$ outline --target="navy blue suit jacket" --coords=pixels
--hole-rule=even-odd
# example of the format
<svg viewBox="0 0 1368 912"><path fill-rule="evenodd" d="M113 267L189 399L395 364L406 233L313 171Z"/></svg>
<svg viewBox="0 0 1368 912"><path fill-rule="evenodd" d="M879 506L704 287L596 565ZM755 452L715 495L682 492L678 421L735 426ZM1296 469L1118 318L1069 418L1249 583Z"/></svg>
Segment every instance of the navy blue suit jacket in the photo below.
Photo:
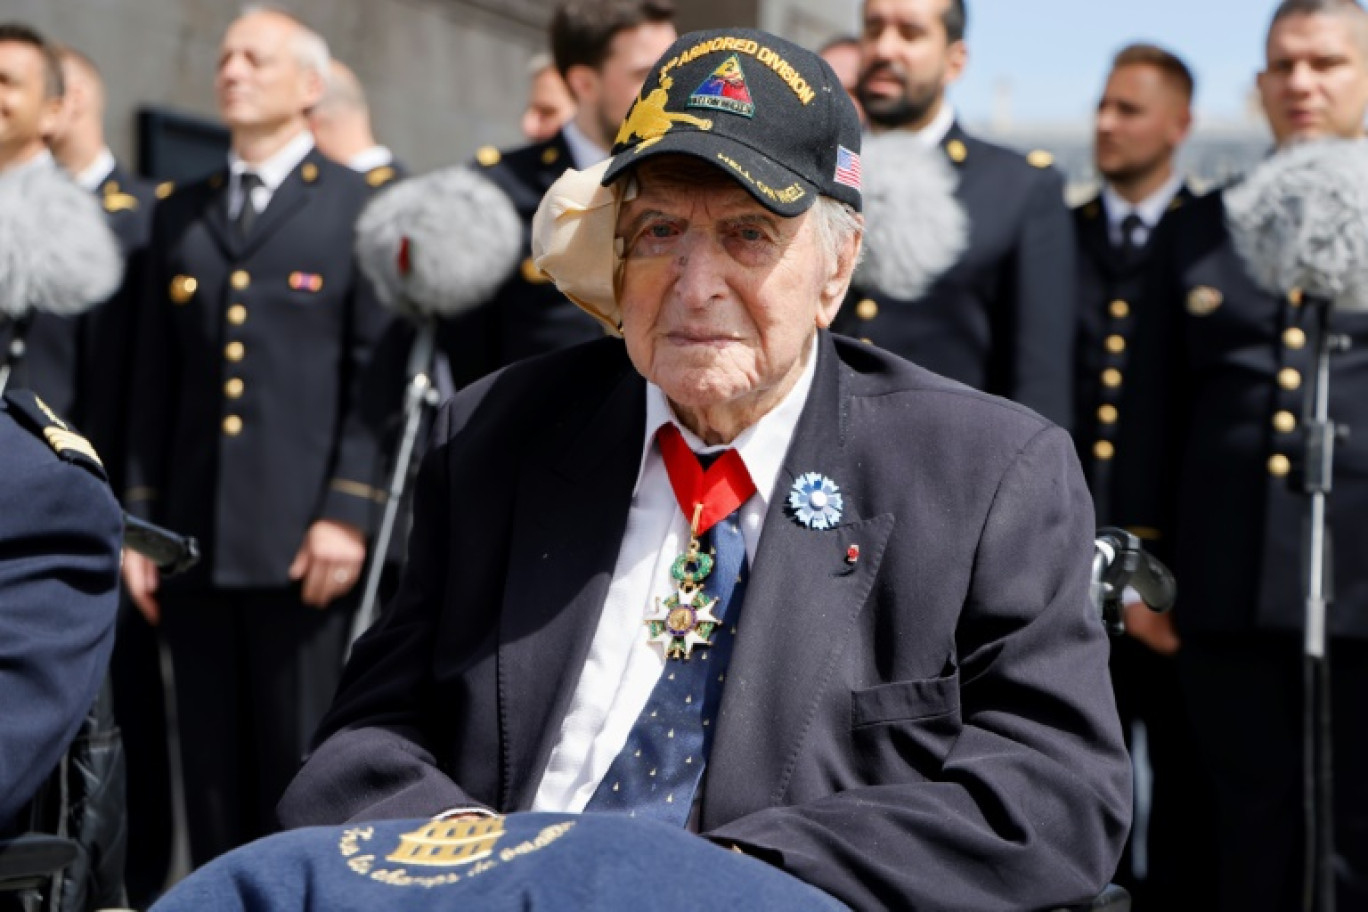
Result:
<svg viewBox="0 0 1368 912"><path fill-rule="evenodd" d="M1093 512L1068 434L1024 408L965 388L865 345L822 333L814 385L773 495L752 572L701 796L700 828L704 837L739 846L858 908L1033 908L1088 899L1114 871L1131 812L1129 772L1107 674L1108 645L1088 597ZM508 813L529 808L585 660L622 540L644 435L644 384L616 340L605 340L508 368L465 390L444 407L420 477L408 565L396 601L355 650L315 751L281 803L287 826L422 815L473 803ZM792 480L810 470L830 476L844 491L845 515L833 530L813 531L789 518L783 505Z"/></svg>

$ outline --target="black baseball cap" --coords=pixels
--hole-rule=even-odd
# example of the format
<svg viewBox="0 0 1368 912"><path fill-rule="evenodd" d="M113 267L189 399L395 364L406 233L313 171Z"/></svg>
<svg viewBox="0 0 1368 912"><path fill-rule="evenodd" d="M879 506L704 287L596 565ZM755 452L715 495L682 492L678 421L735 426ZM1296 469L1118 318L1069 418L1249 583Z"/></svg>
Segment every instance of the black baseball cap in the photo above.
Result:
<svg viewBox="0 0 1368 912"><path fill-rule="evenodd" d="M764 31L741 28L692 32L679 38L656 64L619 131L602 184L606 186L649 157L664 154L686 154L714 164L746 188L759 203L779 215L792 218L806 211L820 193L848 204L858 211L862 208L860 160L861 126L855 107L831 67L815 53Z"/></svg>

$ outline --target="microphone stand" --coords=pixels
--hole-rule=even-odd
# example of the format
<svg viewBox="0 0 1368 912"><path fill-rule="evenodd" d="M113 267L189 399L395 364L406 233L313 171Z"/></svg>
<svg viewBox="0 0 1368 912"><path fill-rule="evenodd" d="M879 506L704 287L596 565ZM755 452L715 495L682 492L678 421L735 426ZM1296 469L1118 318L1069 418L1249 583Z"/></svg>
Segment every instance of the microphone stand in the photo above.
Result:
<svg viewBox="0 0 1368 912"><path fill-rule="evenodd" d="M352 625L349 643L354 643L375 621L381 579L387 554L409 476L418 435L426 410L438 404L439 396L433 377L435 354L436 320L430 316L424 316L418 326L417 335L411 347L407 369L408 380L404 400L404 424L396 459L390 478L382 520L371 552L362 600Z"/></svg>
<svg viewBox="0 0 1368 912"><path fill-rule="evenodd" d="M1305 395L1305 449L1303 491L1309 498L1309 521L1305 528L1305 622L1303 676L1303 757L1306 877L1303 897L1305 909L1333 912L1335 905L1333 799L1333 754L1329 656L1326 642L1328 605L1332 595L1326 504L1332 488L1335 439L1348 429L1333 422L1329 415L1330 360L1332 353L1349 349L1349 337L1329 331L1330 301L1307 296L1306 303L1314 312L1311 336L1316 359L1313 383Z"/></svg>
<svg viewBox="0 0 1368 912"><path fill-rule="evenodd" d="M7 389L10 378L22 362L27 352L26 337L31 324L34 312L30 311L22 317L9 322L12 327L12 334L7 349L0 358L0 396Z"/></svg>

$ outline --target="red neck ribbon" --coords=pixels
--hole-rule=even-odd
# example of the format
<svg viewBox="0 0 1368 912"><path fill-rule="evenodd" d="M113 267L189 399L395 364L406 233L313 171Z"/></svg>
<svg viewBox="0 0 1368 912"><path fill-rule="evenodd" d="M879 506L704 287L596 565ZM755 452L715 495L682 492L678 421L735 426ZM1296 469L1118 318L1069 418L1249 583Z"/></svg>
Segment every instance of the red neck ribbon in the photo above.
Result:
<svg viewBox="0 0 1368 912"><path fill-rule="evenodd" d="M718 522L733 512L755 492L756 487L736 449L728 449L704 472L698 460L674 424L667 422L658 431L657 440L675 496L687 520L692 524L699 504L703 507L696 528L691 529L693 536L701 536Z"/></svg>

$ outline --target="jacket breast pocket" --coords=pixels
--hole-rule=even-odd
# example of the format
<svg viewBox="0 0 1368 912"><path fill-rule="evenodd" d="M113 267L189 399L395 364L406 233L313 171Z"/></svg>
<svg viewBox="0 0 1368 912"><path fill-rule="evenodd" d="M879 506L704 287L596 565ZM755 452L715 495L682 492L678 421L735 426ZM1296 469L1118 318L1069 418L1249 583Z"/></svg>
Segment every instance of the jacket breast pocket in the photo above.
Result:
<svg viewBox="0 0 1368 912"><path fill-rule="evenodd" d="M962 728L958 672L936 678L895 682L851 693L851 736L861 777L871 783L904 782L935 779Z"/></svg>
<svg viewBox="0 0 1368 912"><path fill-rule="evenodd" d="M952 714L959 715L959 678L957 670L946 675L929 679L902 681L881 685L852 693L852 727L857 728L864 726L903 721L914 721Z"/></svg>

